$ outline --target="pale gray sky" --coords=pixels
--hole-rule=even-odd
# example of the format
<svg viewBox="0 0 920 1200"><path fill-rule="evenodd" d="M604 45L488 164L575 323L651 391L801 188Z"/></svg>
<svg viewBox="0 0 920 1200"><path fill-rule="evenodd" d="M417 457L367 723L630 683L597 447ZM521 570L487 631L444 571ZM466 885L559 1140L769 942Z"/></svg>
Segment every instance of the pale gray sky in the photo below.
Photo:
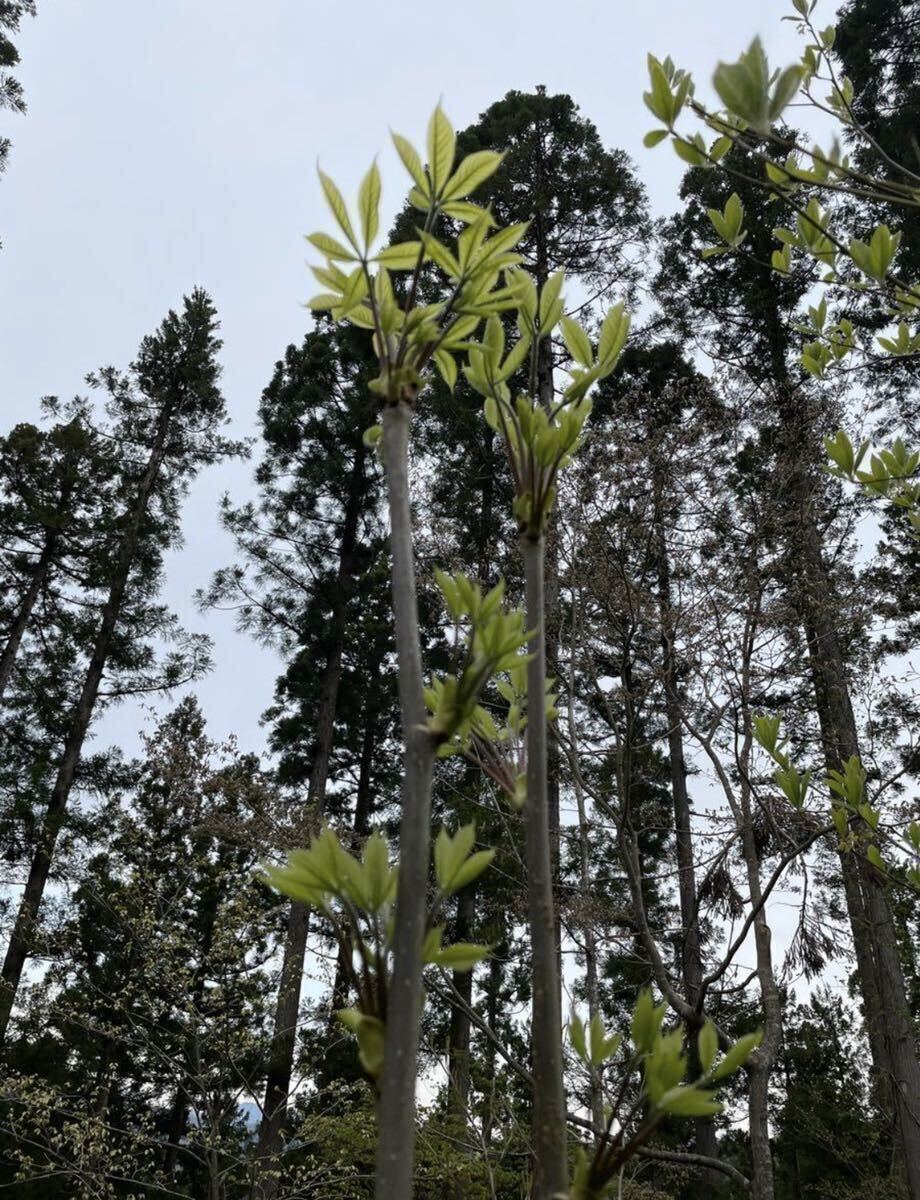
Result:
<svg viewBox="0 0 920 1200"><path fill-rule="evenodd" d="M704 84L718 58L733 58L759 32L773 60L789 62L799 55L786 0L470 0L456 5L418 0L318 4L301 0L39 0L39 13L18 39L30 113L2 121L14 141L9 169L0 188L0 384L4 428L35 416L40 395L77 393L84 373L102 364L126 365L141 338L196 283L212 292L222 320L224 385L236 435L251 434L258 398L286 344L300 339L308 321L301 304L315 289L305 267L304 233L329 226L313 169L318 158L349 195L374 154L381 149L385 203L395 213L403 193L403 172L389 147L388 126L422 141L427 115L440 97L458 129L511 88L570 92L609 144L630 152L659 215L674 209L682 166L667 146L646 152L640 138L654 123L642 104L646 51L672 55ZM232 552L215 523L218 496L228 489L239 499L249 490L250 464L207 471L192 493L185 513L186 548L170 562L167 598L191 628L207 628L216 641L216 670L197 687L215 737L237 732L244 749L262 746L258 717L270 700L277 664L219 615L203 619L190 596ZM141 718L137 707L125 706L104 732L130 743Z"/></svg>

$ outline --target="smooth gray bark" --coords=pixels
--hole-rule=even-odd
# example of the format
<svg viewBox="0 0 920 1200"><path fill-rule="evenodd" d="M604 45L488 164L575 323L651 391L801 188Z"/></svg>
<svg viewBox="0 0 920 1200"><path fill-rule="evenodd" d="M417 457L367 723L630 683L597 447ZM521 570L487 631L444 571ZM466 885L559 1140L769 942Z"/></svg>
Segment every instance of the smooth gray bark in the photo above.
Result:
<svg viewBox="0 0 920 1200"><path fill-rule="evenodd" d="M527 800L524 813L525 847L532 960L532 1068L534 1079L532 1136L535 1165L533 1200L551 1200L567 1191L566 1117L561 1036L561 1007L552 876L551 835L547 773L547 732L544 708L546 670L543 592L544 576L544 540L523 537L527 627L535 632L527 648L531 657L527 667L528 715L527 731Z"/></svg>
<svg viewBox="0 0 920 1200"><path fill-rule="evenodd" d="M408 447L411 411L406 403L387 404L382 417L392 559L392 592L395 622L399 695L404 747L404 770L401 790L400 869L394 921L393 970L388 991L382 1089L378 1123L375 1190L376 1200L407 1200L411 1197L415 1135L415 1096L422 993L422 951L427 915L427 882L430 851L430 805L435 746L426 724L409 490Z"/></svg>

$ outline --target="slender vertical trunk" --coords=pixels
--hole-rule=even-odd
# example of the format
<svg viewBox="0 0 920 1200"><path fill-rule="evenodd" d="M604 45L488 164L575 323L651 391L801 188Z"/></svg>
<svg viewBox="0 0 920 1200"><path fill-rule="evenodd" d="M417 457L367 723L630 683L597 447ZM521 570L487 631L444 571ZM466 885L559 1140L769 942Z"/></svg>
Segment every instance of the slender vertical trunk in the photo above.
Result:
<svg viewBox="0 0 920 1200"><path fill-rule="evenodd" d="M256 1151L258 1166L254 1179L254 1195L263 1200L269 1200L277 1194L280 1174L272 1160L278 1156L292 1078L303 971L311 913L303 902L294 901L290 904L267 1070L263 1107ZM341 680L348 600L353 584L366 454L362 448L356 452L351 471L344 513L327 654L319 701L314 751L306 801L307 832L311 834L322 817Z"/></svg>
<svg viewBox="0 0 920 1200"><path fill-rule="evenodd" d="M559 601L559 561L558 510L554 509L548 517L543 550L543 580L544 650L546 658L546 673L555 678L559 672L558 607ZM555 739L549 739L546 751L547 763L547 793L550 859L554 899L558 900L560 875L560 778L561 756ZM551 334L538 339L536 363L536 383L537 399L544 409L551 412L555 399L553 343ZM547 226L548 213L538 205L535 209L532 225L535 247L535 283L541 293L552 272L550 257L550 232ZM547 196L551 185L547 177L546 128L540 130L536 150L536 192L541 201ZM554 902L553 915L557 965L558 987L561 995L562 965L561 926L558 904Z"/></svg>
<svg viewBox="0 0 920 1200"><path fill-rule="evenodd" d="M591 863L587 813L580 772L576 769L572 774L578 819L579 871L579 885L581 896L586 901L592 894ZM597 942L594 922L589 908L582 926L585 961L585 983L589 1022L601 1015L600 1008L597 955ZM575 684L575 654L580 645L580 599L577 591L573 603L567 703L568 737L572 756L577 765L579 753L578 731L574 706ZM595 1136L600 1137L605 1129L604 1102L601 1073L592 1065L589 1069L589 1104ZM578 546L573 549L573 560L577 561Z"/></svg>
<svg viewBox="0 0 920 1200"><path fill-rule="evenodd" d="M280 1178L280 1165L277 1161L286 1113L293 1067L304 961L309 930L310 910L306 904L293 900L289 910L266 1075L266 1084L256 1152L258 1165L253 1183L253 1195L262 1200L267 1200L277 1194Z"/></svg>
<svg viewBox="0 0 920 1200"><path fill-rule="evenodd" d="M586 976L585 983L589 1020L601 1016L597 962L597 945L593 921L589 913L583 925L583 932ZM584 794L580 779L576 772L574 781L579 827L579 881L581 894L585 899L592 894L590 867L590 849L588 839L588 827ZM591 1067L589 1073L589 1103L595 1135L601 1137L605 1124L603 1087L600 1074L597 1068ZM574 726L574 716L572 712L570 683L570 736Z"/></svg>
<svg viewBox="0 0 920 1200"><path fill-rule="evenodd" d="M191 1096L200 1093L200 1084L195 1082L203 1077L200 1067L198 1018L202 1008L209 961L215 935L219 898L212 893L209 901L203 908L204 923L202 927L198 951L198 961L193 974L190 999L190 1009L194 1024L186 1031L183 1050L186 1061L184 1065L181 1054L175 1061L179 1072L170 1107L167 1125L163 1165L164 1175L170 1183L174 1182L181 1142L187 1128Z"/></svg>
<svg viewBox="0 0 920 1200"><path fill-rule="evenodd" d="M763 899L760 856L757 848L753 823L750 762L752 749L751 716L747 706L750 693L749 666L753 649L753 631L747 640L744 659L742 716L744 732L740 756L741 763L740 802L741 845L746 869L750 903L756 910L753 924L757 975L763 1011L763 1040L748 1063L748 1106L751 1155L751 1200L774 1200L774 1180L772 1151L769 1132L769 1091L771 1075L779 1049L782 1033L782 1002L775 978L772 956L772 933Z"/></svg>
<svg viewBox="0 0 920 1200"><path fill-rule="evenodd" d="M532 1069L534 1080L532 1140L535 1159L535 1182L532 1200L552 1200L567 1190L566 1115L561 1038L561 1007L552 881L551 832L547 780L547 727L544 709L546 668L543 581L544 557L543 539L523 538L527 626L535 632L528 648L531 657L527 667L528 719L527 726L527 799L524 815L525 846L532 959Z"/></svg>
<svg viewBox="0 0 920 1200"><path fill-rule="evenodd" d="M544 548L544 605L546 672L549 677L556 678L560 675L559 584L559 530L558 513L555 508L548 517ZM561 753L555 738L549 738L547 746L547 792L550 852L554 902L554 933L556 944L557 968L561 990L562 968L562 944L559 906L560 884L560 793ZM555 399L552 338L544 336L538 345L537 374L538 395L541 406L550 411Z"/></svg>
<svg viewBox="0 0 920 1200"><path fill-rule="evenodd" d="M491 1041L487 1041L485 1051L486 1057L484 1076L489 1085L486 1094L486 1102L482 1119L482 1141L487 1155L491 1144L494 1115L494 1107L497 1058L495 1048ZM502 979L502 964L494 953L488 961L487 981L485 985L486 1003L486 1019L490 1028L496 1029L499 1013L499 997Z"/></svg>
<svg viewBox="0 0 920 1200"><path fill-rule="evenodd" d="M682 722L683 710L677 679L675 650L676 622L672 598L670 562L665 534L660 480L656 480L654 504L655 546L660 640L662 659L662 678L668 734L669 767L674 815L675 843L678 877L678 895L681 918L680 967L686 999L694 1010L698 1010L703 974L691 818ZM694 1146L698 1153L714 1158L718 1152L715 1124L711 1118L694 1118ZM725 1181L717 1172L708 1172L705 1177L710 1187L716 1187ZM687 1021L693 1045L701 1022Z"/></svg>
<svg viewBox="0 0 920 1200"><path fill-rule="evenodd" d="M370 830L370 819L372 808L372 783L374 756L376 745L376 731L372 712L368 713L365 719L362 740L353 824L355 836L360 839L366 837Z"/></svg>
<svg viewBox="0 0 920 1200"><path fill-rule="evenodd" d="M383 1074L376 1165L375 1200L410 1200L412 1189L415 1130L415 1095L422 994L422 953L427 911L427 882L430 851L430 806L435 747L428 730L424 699L408 472L408 440L412 410L404 403L387 405L382 416L392 556L392 590L395 624L399 695L404 747L404 771L401 790L400 863L393 943L393 972L388 990Z"/></svg>
<svg viewBox="0 0 920 1200"><path fill-rule="evenodd" d="M20 645L36 602L48 578L57 548L59 533L57 529L46 528L42 552L33 569L29 585L21 601L10 629L0 659L0 700L4 695L11 676Z"/></svg>
<svg viewBox="0 0 920 1200"><path fill-rule="evenodd" d="M451 1002L448 1048L448 1087L447 1112L453 1136L465 1148L469 1142L469 1120L471 1020L468 1012L472 1006L474 970L452 972L453 989L460 999ZM481 477L481 492L478 535L475 556L477 581L484 591L490 587L495 568L491 547L494 535L492 524L495 473L498 466L492 431L486 426L487 440L486 465ZM475 882L466 887L459 896L454 941L471 941L476 914L477 887ZM454 1200L463 1200L465 1181L459 1176L452 1185ZM467 775L468 786L474 790L480 777L479 767L471 766Z"/></svg>
<svg viewBox="0 0 920 1200"><path fill-rule="evenodd" d="M179 1151L181 1140L185 1133L188 1116L188 1098L182 1085L177 1085L173 1093L167 1117L165 1132L166 1143L164 1151L162 1169L165 1180L170 1186L175 1182Z"/></svg>
<svg viewBox="0 0 920 1200"><path fill-rule="evenodd" d="M461 1149L466 1147L469 1131L470 1053L471 1022L468 1009L473 1003L473 971L455 972L453 974L453 985L462 997L463 1004L453 1003L451 1010L448 1051L448 1088L447 1111L452 1137L458 1140ZM466 887L459 895L455 941L470 941L476 909L476 888L474 883ZM453 1200L464 1200L464 1181L459 1177L453 1184Z"/></svg>
<svg viewBox="0 0 920 1200"><path fill-rule="evenodd" d="M177 402L164 404L157 422L151 452L119 545L111 583L79 697L72 713L61 759L46 811L42 829L18 910L3 966L0 993L0 1043L4 1040L25 963L30 952L36 922L50 870L56 841L64 821L67 806L120 616L130 574L138 549L142 525L164 456L167 435Z"/></svg>
<svg viewBox="0 0 920 1200"><path fill-rule="evenodd" d="M362 739L353 823L353 832L356 841L362 841L370 833L370 817L372 809L372 785L374 753L376 744L374 718L370 710L365 717ZM336 971L332 989L330 1013L330 1033L337 1027L336 1011L347 1005L350 984L348 976L345 952L340 944L337 956Z"/></svg>

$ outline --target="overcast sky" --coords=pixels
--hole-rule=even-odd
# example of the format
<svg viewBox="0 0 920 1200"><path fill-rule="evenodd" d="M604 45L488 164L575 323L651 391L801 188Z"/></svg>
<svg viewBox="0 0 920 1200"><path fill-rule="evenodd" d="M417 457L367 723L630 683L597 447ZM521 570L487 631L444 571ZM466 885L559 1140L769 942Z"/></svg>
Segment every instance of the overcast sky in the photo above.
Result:
<svg viewBox="0 0 920 1200"><path fill-rule="evenodd" d="M287 343L301 339L308 320L301 304L315 289L306 270L303 234L329 225L313 170L318 159L349 195L379 149L387 212L398 209L404 177L387 139L390 126L422 143L427 115L440 97L458 129L511 89L569 91L609 144L632 155L657 215L673 211L682 167L668 146L644 151L640 138L654 123L642 104L646 52L672 55L704 84L718 58L733 58L758 32L772 58L784 64L799 56L786 0L470 0L462 3L278 0L39 0L39 13L18 38L29 111L25 118L3 114L3 130L15 140L8 172L0 183L0 372L4 427L36 417L38 399L44 394L73 395L86 372L103 364L127 365L139 341L194 284L212 293L222 322L224 387L236 435L251 434L259 395ZM232 553L215 522L218 497L227 489L239 500L248 492L251 465L237 464L207 471L193 490L185 515L186 547L170 561L167 598L191 628L206 628L215 640L216 670L197 687L214 737L236 733L245 749L263 745L258 719L270 699L277 666L270 655L234 632L230 617L198 615L190 597ZM130 746L142 717L136 706L125 706L104 732Z"/></svg>

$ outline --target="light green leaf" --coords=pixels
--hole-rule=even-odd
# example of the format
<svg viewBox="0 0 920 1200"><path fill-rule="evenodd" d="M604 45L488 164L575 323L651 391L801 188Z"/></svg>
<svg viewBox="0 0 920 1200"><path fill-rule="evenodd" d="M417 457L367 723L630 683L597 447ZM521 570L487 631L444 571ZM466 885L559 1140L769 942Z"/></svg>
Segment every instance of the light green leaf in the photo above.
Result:
<svg viewBox="0 0 920 1200"><path fill-rule="evenodd" d="M489 946L480 944L464 943L457 943L442 949L433 961L438 965L453 970L462 972L470 969L489 955L491 951Z"/></svg>
<svg viewBox="0 0 920 1200"><path fill-rule="evenodd" d="M439 104L430 118L427 138L428 166L435 195L439 195L450 176L455 154L455 132Z"/></svg>
<svg viewBox="0 0 920 1200"><path fill-rule="evenodd" d="M455 359L452 354L448 351L442 349L435 352L433 356L435 364L438 370L451 392L453 392L455 387L458 373Z"/></svg>
<svg viewBox="0 0 920 1200"><path fill-rule="evenodd" d="M573 1048L580 1059L587 1065L589 1060L586 1044L584 1024L578 1014L573 1011L569 1023L569 1038Z"/></svg>
<svg viewBox="0 0 920 1200"><path fill-rule="evenodd" d="M319 311L328 310L338 306L342 303L342 296L330 293L321 293L313 296L306 304L306 307L313 311Z"/></svg>
<svg viewBox="0 0 920 1200"><path fill-rule="evenodd" d="M718 1037L712 1021L707 1019L701 1028L698 1035L698 1053L702 1070L707 1073L714 1062L718 1049Z"/></svg>
<svg viewBox="0 0 920 1200"><path fill-rule="evenodd" d="M452 279L457 280L461 275L461 269L455 257L447 247L431 234L420 231L420 237L425 249L426 256L433 261Z"/></svg>
<svg viewBox="0 0 920 1200"><path fill-rule="evenodd" d="M377 254L375 260L390 270L414 270L423 252L423 247L421 241L409 241L391 245L384 248Z"/></svg>
<svg viewBox="0 0 920 1200"><path fill-rule="evenodd" d="M396 873L389 868L389 848L386 840L379 831L375 831L365 844L363 856L363 876L364 890L368 911L376 913L393 898L396 882Z"/></svg>
<svg viewBox="0 0 920 1200"><path fill-rule="evenodd" d="M715 1115L722 1111L723 1105L714 1099L714 1095L711 1091L699 1090L689 1085L679 1085L666 1092L659 1100L657 1107L663 1111L676 1116L691 1117L703 1117Z"/></svg>
<svg viewBox="0 0 920 1200"><path fill-rule="evenodd" d="M455 892L460 890L478 877L491 863L496 853L495 849L486 849L472 854L460 867L452 879L451 891Z"/></svg>
<svg viewBox="0 0 920 1200"><path fill-rule="evenodd" d="M356 255L331 236L321 232L315 232L307 236L307 240L329 259L344 261L356 261Z"/></svg>
<svg viewBox="0 0 920 1200"><path fill-rule="evenodd" d="M391 131L391 136L401 160L415 183L426 204L428 197L428 181L419 154L411 143L403 136Z"/></svg>
<svg viewBox="0 0 920 1200"><path fill-rule="evenodd" d="M447 202L461 200L472 192L494 173L500 165L504 155L492 151L482 150L471 154L465 157L447 183L442 196L442 201Z"/></svg>
<svg viewBox="0 0 920 1200"><path fill-rule="evenodd" d="M359 189L359 208L365 247L368 250L375 239L379 228L379 205L381 194L381 179L379 169L375 161L364 178Z"/></svg>
<svg viewBox="0 0 920 1200"><path fill-rule="evenodd" d="M636 1049L641 1053L649 1053L653 1048L667 1008L666 1003L656 1006L650 989L646 988L640 992L634 1011L631 1024L631 1036Z"/></svg>
<svg viewBox="0 0 920 1200"><path fill-rule="evenodd" d="M358 251L358 245L343 197L333 180L319 168L317 168L323 190L328 203L342 231L354 249Z"/></svg>
<svg viewBox="0 0 920 1200"><path fill-rule="evenodd" d="M448 202L443 205L441 210L445 215L469 225L479 221L484 221L488 229L495 226L495 222L490 212L476 204L461 200Z"/></svg>
<svg viewBox="0 0 920 1200"><path fill-rule="evenodd" d="M577 322L564 315L559 322L564 342L572 358L582 366L590 368L593 364L593 355L590 340L585 332Z"/></svg>
<svg viewBox="0 0 920 1200"><path fill-rule="evenodd" d="M715 1068L713 1078L717 1080L723 1079L733 1074L746 1063L750 1056L762 1042L763 1036L762 1031L758 1031L743 1036L735 1042Z"/></svg>

